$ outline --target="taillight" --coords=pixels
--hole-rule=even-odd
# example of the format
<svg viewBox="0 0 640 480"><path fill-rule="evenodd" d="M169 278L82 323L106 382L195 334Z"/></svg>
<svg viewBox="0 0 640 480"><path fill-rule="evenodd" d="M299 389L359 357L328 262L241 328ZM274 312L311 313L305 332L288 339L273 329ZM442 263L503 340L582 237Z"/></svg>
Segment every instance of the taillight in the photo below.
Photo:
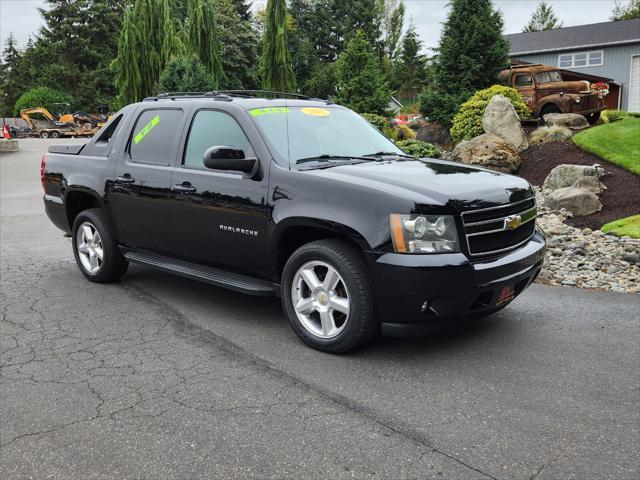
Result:
<svg viewBox="0 0 640 480"><path fill-rule="evenodd" d="M40 171L41 183L43 190L46 194L46 189L45 185L46 179L45 175L46 163L47 156L46 154L42 156Z"/></svg>

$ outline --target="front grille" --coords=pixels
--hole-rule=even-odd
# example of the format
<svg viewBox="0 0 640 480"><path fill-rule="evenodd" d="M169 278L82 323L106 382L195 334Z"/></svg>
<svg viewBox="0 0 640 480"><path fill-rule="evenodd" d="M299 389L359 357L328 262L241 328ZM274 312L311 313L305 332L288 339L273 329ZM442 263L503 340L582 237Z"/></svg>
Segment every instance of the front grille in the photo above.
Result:
<svg viewBox="0 0 640 480"><path fill-rule="evenodd" d="M484 256L503 252L515 248L524 243L533 236L535 229L535 220L537 213L534 197L507 205L484 209L462 212L462 218L467 245L470 254L474 256Z"/></svg>

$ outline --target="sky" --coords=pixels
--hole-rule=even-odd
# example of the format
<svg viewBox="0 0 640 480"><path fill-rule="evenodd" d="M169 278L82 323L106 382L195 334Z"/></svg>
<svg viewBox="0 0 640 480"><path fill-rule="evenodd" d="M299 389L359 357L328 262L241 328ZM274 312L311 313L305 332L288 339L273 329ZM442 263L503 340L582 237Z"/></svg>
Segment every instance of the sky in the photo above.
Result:
<svg viewBox="0 0 640 480"><path fill-rule="evenodd" d="M42 21L37 9L45 5L44 0L0 0L0 40L3 45L10 32L14 34L20 47L24 46L29 36L37 33ZM429 49L437 46L442 26L448 11L446 0L404 0L407 8L407 20L412 19L424 44L425 53L430 53ZM564 26L570 26L602 22L608 21L616 0L549 0L560 20L564 22ZM515 33L520 32L539 2L539 0L494 0L494 4L503 12L505 33ZM254 0L254 6L258 8L266 4L266 0ZM621 0L620 4L627 5L629 0Z"/></svg>

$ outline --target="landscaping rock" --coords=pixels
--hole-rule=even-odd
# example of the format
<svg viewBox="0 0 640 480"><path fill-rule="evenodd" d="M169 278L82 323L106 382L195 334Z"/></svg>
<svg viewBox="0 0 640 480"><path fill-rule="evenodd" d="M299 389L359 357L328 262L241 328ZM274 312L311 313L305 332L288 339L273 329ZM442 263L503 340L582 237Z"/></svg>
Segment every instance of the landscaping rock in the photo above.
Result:
<svg viewBox="0 0 640 480"><path fill-rule="evenodd" d="M497 136L508 142L515 147L518 152L522 152L528 148L528 143L527 138L523 130L518 116L510 100L502 95L495 95L490 100L485 110L482 120L482 126L485 133Z"/></svg>
<svg viewBox="0 0 640 480"><path fill-rule="evenodd" d="M419 129L416 136L417 140L428 142L435 145L441 146L450 145L452 142L449 132L445 127L437 124L426 124Z"/></svg>
<svg viewBox="0 0 640 480"><path fill-rule="evenodd" d="M543 116L544 122L550 126L554 125L567 127L571 129L578 130L588 128L589 124L587 120L583 115L571 113L551 113Z"/></svg>
<svg viewBox="0 0 640 480"><path fill-rule="evenodd" d="M416 131L418 131L429 124L427 120L422 116L419 116L408 122L407 125L410 128Z"/></svg>
<svg viewBox="0 0 640 480"><path fill-rule="evenodd" d="M560 188L573 186L576 181L582 177L587 176L592 176L598 178L604 175L604 172L601 167L595 165L591 166L577 165L562 164L553 168L544 181L542 187L543 189L554 190Z"/></svg>
<svg viewBox="0 0 640 480"><path fill-rule="evenodd" d="M19 150L19 144L17 139L0 139L0 152L15 152Z"/></svg>
<svg viewBox="0 0 640 480"><path fill-rule="evenodd" d="M544 268L535 281L546 284L595 289L633 293L640 293L640 262L640 251L640 239L621 238L605 234L601 230L580 229L564 224L569 215L566 210L551 210L539 189L535 187L538 212L537 222L546 233L549 247L546 253Z"/></svg>
<svg viewBox="0 0 640 480"><path fill-rule="evenodd" d="M471 165L483 167L505 173L515 173L522 162L517 151L512 145L501 138L494 135L487 134L483 134L468 141L463 141L456 146L452 154L452 160Z"/></svg>
<svg viewBox="0 0 640 480"><path fill-rule="evenodd" d="M574 187L565 187L554 190L547 196L546 201L550 209L558 209L564 208L576 216L583 216L592 214L602 209L602 204L596 195L588 190Z"/></svg>
<svg viewBox="0 0 640 480"><path fill-rule="evenodd" d="M594 176L580 176L571 186L577 188L581 188L586 189L590 191L595 194L599 194L606 188L600 181L598 177Z"/></svg>

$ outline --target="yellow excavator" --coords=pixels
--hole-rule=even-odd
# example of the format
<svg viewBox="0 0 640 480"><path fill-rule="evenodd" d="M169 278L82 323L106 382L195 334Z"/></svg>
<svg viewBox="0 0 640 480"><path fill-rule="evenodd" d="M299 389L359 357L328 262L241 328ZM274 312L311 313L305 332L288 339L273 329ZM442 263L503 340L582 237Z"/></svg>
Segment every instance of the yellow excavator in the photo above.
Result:
<svg viewBox="0 0 640 480"><path fill-rule="evenodd" d="M75 137L80 136L91 136L95 133L96 129L90 126L83 128L79 127L74 123L66 122L58 120L44 107L34 107L21 110L20 115L22 119L26 122L30 130L26 135L44 138ZM38 127L31 117L37 114L42 115L47 121L48 125L45 127Z"/></svg>

